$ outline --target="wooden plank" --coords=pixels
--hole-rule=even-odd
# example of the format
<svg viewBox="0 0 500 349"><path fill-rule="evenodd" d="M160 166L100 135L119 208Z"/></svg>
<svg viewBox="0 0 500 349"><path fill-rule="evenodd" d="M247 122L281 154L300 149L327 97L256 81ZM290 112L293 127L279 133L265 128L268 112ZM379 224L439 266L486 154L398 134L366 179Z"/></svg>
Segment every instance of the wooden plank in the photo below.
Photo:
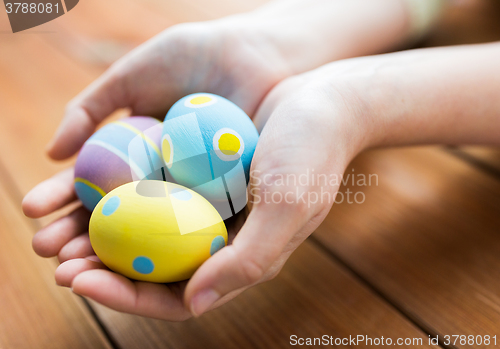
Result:
<svg viewBox="0 0 500 349"><path fill-rule="evenodd" d="M208 341L214 347L222 342L224 348L234 343L254 347L276 342L278 346L288 346L289 336L295 333L300 336L316 336L327 334L338 336L364 334L374 337L426 337L423 333L352 276L315 248L306 244L291 259L296 263L288 266L278 280L249 291L233 302L199 320L191 320L183 324L172 324L120 314L94 304L95 308L116 342L125 347L160 347L167 343L174 347L185 347L185 342L190 341L190 347L198 347L198 340ZM42 148L59 122L65 103L99 73L101 68L81 68L80 64L38 36L27 36L8 41L0 49L0 73L2 77L0 112L4 116L0 130L0 156L4 157L10 173L22 193L64 165L54 165L45 158ZM212 326L216 322L222 324L219 328ZM32 257L41 262L34 254L30 252ZM380 324L379 319L384 319L385 324Z"/></svg>
<svg viewBox="0 0 500 349"><path fill-rule="evenodd" d="M139 1L108 0L104 1L96 0L89 0L80 2L74 10L52 22L45 24L52 29L53 34L43 36L42 38L73 60L78 62L83 68L95 66L105 68L132 49L160 32L175 23L170 17L147 8Z"/></svg>
<svg viewBox="0 0 500 349"><path fill-rule="evenodd" d="M450 152L489 173L500 178L500 149L491 147L469 146L454 149L450 149Z"/></svg>
<svg viewBox="0 0 500 349"><path fill-rule="evenodd" d="M427 47L449 45L472 44L491 42L500 40L500 2L488 0L464 0L460 1L449 1L441 20L436 27L430 34L422 44L422 46ZM500 170L500 151L494 148L480 147L460 147L456 155L461 156L463 159L488 172L493 173Z"/></svg>
<svg viewBox="0 0 500 349"><path fill-rule="evenodd" d="M33 226L21 213L18 204L14 205L10 199L12 197L5 188L13 183L6 183L4 173L0 173L0 234L0 310L1 314L0 329L0 348L8 349L13 348L111 348L101 329L92 316L81 298L74 295L68 290L56 286L54 280L55 265L53 260L44 260L36 256L31 249L31 241Z"/></svg>
<svg viewBox="0 0 500 349"><path fill-rule="evenodd" d="M446 1L445 10L436 26L422 44L427 47L433 46L454 45L482 43L500 40L500 9L500 4L498 1L484 0L463 0L459 1Z"/></svg>
<svg viewBox="0 0 500 349"><path fill-rule="evenodd" d="M270 1L268 0L254 0L250 1L244 0L214 0L208 3L204 0L184 0L181 5L178 1L172 0L165 1L147 0L143 0L141 3L156 12L162 13L165 17L174 18L176 22L186 22L210 20L238 13L250 11Z"/></svg>
<svg viewBox="0 0 500 349"><path fill-rule="evenodd" d="M379 335L398 337L424 336L419 331L349 273L307 242L293 256L277 280L252 289L227 305L199 319L180 324L172 324L120 314L95 305L97 312L117 342L123 347L198 347L203 340L209 347L250 346L288 346L290 335L295 333L303 337L330 334L336 336L366 334L375 337ZM57 35L64 34L65 25L74 25L71 30L96 49L103 42L118 43L118 55L158 29L160 21L154 18L152 27L131 34L131 28L137 29L137 23L126 28L113 22L109 26L104 15L113 6L108 2L99 2L100 11L91 29L88 24L95 8L89 5L85 13L75 10L54 23L55 36L34 37L26 36L7 46L0 45L0 60L2 81L0 95L8 96L0 104L2 115L10 115L0 135L0 156L5 156L11 172L24 193L34 184L58 169L43 158L43 147L60 119L65 102L85 86L102 71L107 60L101 59L96 65L91 58L83 58L70 46L66 46L68 36L62 38L63 46L52 45L58 40ZM218 14L193 10L193 14L201 19ZM114 19L132 15L131 7L126 8ZM350 221L360 217L355 215L344 218ZM156 8L150 0L144 7ZM189 11L177 10L187 16L191 15ZM20 147L20 134L26 134ZM79 20L71 21L72 16L81 16ZM429 324L430 331L437 330ZM25 103L27 95L31 103ZM402 286L395 291L406 290ZM384 241L375 241L376 246ZM194 10L201 5L193 5ZM36 56L29 54L36 51Z"/></svg>
<svg viewBox="0 0 500 349"><path fill-rule="evenodd" d="M268 0L259 0L249 1L219 0L208 3L204 0L189 0L180 2L173 0L162 1L150 0L109 0L105 1L97 0L87 0L79 3L77 11L72 11L57 20L44 25L44 30L53 31L52 35L42 36L50 43L73 59L77 60L83 65L92 65L106 67L135 47L174 24L185 22L205 21L240 12L252 10ZM131 25L122 25L129 22ZM90 20L93 25L89 25Z"/></svg>
<svg viewBox="0 0 500 349"><path fill-rule="evenodd" d="M75 159L62 163L55 163L47 159L44 148L61 120L66 103L102 73L107 65L102 61L84 58L71 48L81 42L72 35L77 34L87 38L103 38L104 42L111 41L129 40L129 49L135 42L144 40L154 33L174 22L167 19L168 8L178 6L179 2L162 2L163 12L156 9L148 9L141 2L116 0L103 1L97 0L81 1L75 10L43 26L48 33L37 34L33 30L24 35L3 35L0 50L0 111L2 126L0 130L0 155L9 166L21 191L25 193L40 181L72 163ZM135 15L141 18L148 18L149 25L139 23L129 26L122 26L123 22ZM119 8L114 14L115 22L104 20L115 7ZM149 12L158 12L155 16L161 16L161 29L158 17L150 18ZM20 142L22 135L22 146L11 146ZM185 10L186 13L204 13L200 12ZM203 8L198 2L194 8ZM230 9L235 12L234 4ZM89 21L96 24L90 26ZM61 45L53 44L60 41ZM71 46L67 42L74 42ZM193 0L191 4L197 3Z"/></svg>
<svg viewBox="0 0 500 349"><path fill-rule="evenodd" d="M1 117L0 138L0 156L8 167L22 193L25 193L44 178L48 177L57 171L68 166L68 163L55 163L47 158L45 151L45 147L55 131L63 115L65 104L100 73L96 71L83 71L73 62L35 35L18 35L5 40L0 46L0 113Z"/></svg>
<svg viewBox="0 0 500 349"><path fill-rule="evenodd" d="M251 288L227 304L198 318L179 323L173 323L117 313L93 303L97 313L118 345L122 348L253 348L290 348L290 336L295 335L301 338L313 338L327 335L336 338L348 338L352 336L363 335L372 338L391 338L395 343L398 338L411 338L422 339L422 348L429 348L427 335L394 310L391 306L366 287L350 273L307 240L297 250L291 257L278 277L273 281Z"/></svg>
<svg viewBox="0 0 500 349"><path fill-rule="evenodd" d="M74 62L45 41L40 36L52 34L28 34L24 35L4 35L4 40L0 46L0 126L0 155L13 181L13 186L19 189L20 195L24 195L38 183L74 163L75 158L62 162L55 162L49 159L45 152L45 146L52 136L61 120L66 103L100 74L102 68L91 68L83 70ZM45 225L68 210L37 220L40 225Z"/></svg>
<svg viewBox="0 0 500 349"><path fill-rule="evenodd" d="M437 148L414 148L396 150L376 151L364 154L355 160L345 175L356 173L354 185L350 176L341 192L347 195L347 189L351 190L351 203L356 192L364 193L365 201L361 204L348 204L346 200L334 207L327 219L312 236L327 247L359 275L370 283L410 318L431 333L442 335L499 335L500 315L499 281L497 276L500 272L500 239L498 233L500 222L500 181ZM371 186L362 186L358 179L373 174ZM456 345L456 347L487 348L483 345ZM362 201L362 195L358 194L358 201Z"/></svg>

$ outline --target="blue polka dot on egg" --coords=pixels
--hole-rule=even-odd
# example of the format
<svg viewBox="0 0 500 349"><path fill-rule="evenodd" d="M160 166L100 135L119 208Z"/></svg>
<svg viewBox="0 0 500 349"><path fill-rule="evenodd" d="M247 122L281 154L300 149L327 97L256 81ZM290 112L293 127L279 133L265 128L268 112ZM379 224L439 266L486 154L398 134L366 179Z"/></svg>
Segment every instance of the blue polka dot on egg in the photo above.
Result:
<svg viewBox="0 0 500 349"><path fill-rule="evenodd" d="M210 249L210 255L212 255L214 254L225 246L225 241L223 237L219 235L220 236L216 236L212 241Z"/></svg>
<svg viewBox="0 0 500 349"><path fill-rule="evenodd" d="M120 204L120 199L118 196L114 196L110 198L109 198L102 208L102 214L106 216L109 216L113 214L118 208Z"/></svg>
<svg viewBox="0 0 500 349"><path fill-rule="evenodd" d="M154 265L152 261L152 260L147 257L143 256L138 256L140 257L135 258L132 265L133 265L134 270L142 274L150 274L154 269Z"/></svg>
<svg viewBox="0 0 500 349"><path fill-rule="evenodd" d="M96 188L89 185L81 181L75 181L75 190L77 195L81 200L84 206L90 211L94 210L93 209L103 197L103 194L99 192Z"/></svg>

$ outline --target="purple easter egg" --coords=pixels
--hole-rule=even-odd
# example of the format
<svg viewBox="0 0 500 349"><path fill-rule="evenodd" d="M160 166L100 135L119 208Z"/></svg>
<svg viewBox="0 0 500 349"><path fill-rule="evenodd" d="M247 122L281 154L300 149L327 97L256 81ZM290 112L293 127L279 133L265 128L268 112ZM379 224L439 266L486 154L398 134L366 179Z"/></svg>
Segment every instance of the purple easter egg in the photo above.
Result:
<svg viewBox="0 0 500 349"><path fill-rule="evenodd" d="M97 204L107 193L121 185L132 181L145 179L158 180L166 180L161 151L162 123L151 117L135 116L117 120L103 127L93 134L84 144L78 156L75 166L75 190L79 198L87 209L92 211Z"/></svg>

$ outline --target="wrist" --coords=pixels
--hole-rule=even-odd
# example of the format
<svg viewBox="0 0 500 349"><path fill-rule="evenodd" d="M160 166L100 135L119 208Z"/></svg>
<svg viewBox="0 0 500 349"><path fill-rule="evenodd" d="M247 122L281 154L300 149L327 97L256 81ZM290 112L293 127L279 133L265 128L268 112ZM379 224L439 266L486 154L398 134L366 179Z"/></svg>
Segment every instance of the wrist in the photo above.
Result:
<svg viewBox="0 0 500 349"><path fill-rule="evenodd" d="M365 64L359 63L354 74L348 73L344 77L353 87L354 92L365 106L360 121L364 125L366 137L364 148L426 144L447 144L451 145L468 144L499 145L499 127L500 104L496 93L500 88L500 74L497 73L496 66L500 56L500 44L485 44L481 45L416 50L364 58Z"/></svg>
<svg viewBox="0 0 500 349"><path fill-rule="evenodd" d="M290 68L292 74L298 74L318 67L329 62L342 59L384 52L396 48L406 41L411 31L411 22L408 9L403 0L314 0L310 1L298 0L275 1L250 12L227 17L221 21L229 24L243 36L266 46L272 46Z"/></svg>

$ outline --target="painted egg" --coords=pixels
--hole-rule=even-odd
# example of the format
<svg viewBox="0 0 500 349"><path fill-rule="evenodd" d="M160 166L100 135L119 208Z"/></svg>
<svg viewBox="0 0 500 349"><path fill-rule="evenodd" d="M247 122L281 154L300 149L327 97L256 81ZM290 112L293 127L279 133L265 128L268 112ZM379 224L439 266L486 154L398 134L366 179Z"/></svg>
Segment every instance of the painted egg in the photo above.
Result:
<svg viewBox="0 0 500 349"><path fill-rule="evenodd" d="M220 96L207 93L197 93L186 96L175 103L166 115L163 125L163 134L161 142L162 155L169 172L175 181L198 192L214 204L224 219L241 210L247 204L246 187L248 182L250 165L259 136L254 124L244 111L230 101Z"/></svg>
<svg viewBox="0 0 500 349"><path fill-rule="evenodd" d="M213 206L199 194L185 187L168 182L151 180L144 180L126 184L111 191L99 202L91 216L89 230L91 244L96 254L104 264L114 271L133 279L161 283L175 282L190 278L199 266L227 243L227 233L223 220Z"/></svg>
<svg viewBox="0 0 500 349"><path fill-rule="evenodd" d="M92 211L99 201L111 190L126 183L147 178L160 180L164 179L162 172L163 161L161 157L160 145L162 128L162 123L152 117L128 117L111 123L105 126L92 135L83 146L78 156L75 166L75 190L79 198L87 209Z"/></svg>

